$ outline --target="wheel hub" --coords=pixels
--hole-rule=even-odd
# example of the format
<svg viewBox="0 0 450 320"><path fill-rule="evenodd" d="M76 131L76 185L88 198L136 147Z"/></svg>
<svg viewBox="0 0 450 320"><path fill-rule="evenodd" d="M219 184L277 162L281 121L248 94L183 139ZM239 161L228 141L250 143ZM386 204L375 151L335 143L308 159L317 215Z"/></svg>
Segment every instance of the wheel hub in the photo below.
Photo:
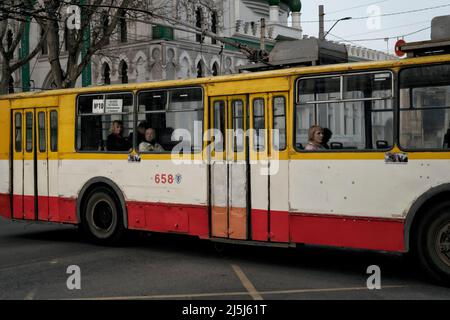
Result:
<svg viewBox="0 0 450 320"><path fill-rule="evenodd" d="M450 267L450 222L448 222L448 223L442 226L438 231L435 244L436 244L436 250L440 259L446 264Z"/></svg>
<svg viewBox="0 0 450 320"><path fill-rule="evenodd" d="M113 223L113 215L111 207L106 201L99 201L95 206L93 212L93 222L95 227L99 230L104 231L108 231L111 227Z"/></svg>

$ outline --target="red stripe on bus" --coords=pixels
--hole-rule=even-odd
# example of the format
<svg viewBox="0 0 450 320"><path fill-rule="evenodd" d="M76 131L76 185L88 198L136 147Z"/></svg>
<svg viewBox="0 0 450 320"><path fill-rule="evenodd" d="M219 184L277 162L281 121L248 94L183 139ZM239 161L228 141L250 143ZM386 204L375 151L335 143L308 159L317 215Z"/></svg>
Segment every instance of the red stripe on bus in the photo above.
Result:
<svg viewBox="0 0 450 320"><path fill-rule="evenodd" d="M75 224L77 223L76 206L76 199L69 198L38 196L38 220L43 221L47 221L61 223L70 223ZM13 195L13 218L16 219L35 220L35 197L31 196Z"/></svg>
<svg viewBox="0 0 450 320"><path fill-rule="evenodd" d="M291 242L320 245L366 249L401 252L405 251L404 242L404 222L397 220L385 220L365 218L339 217L322 217L318 215L296 214L290 214L290 230Z"/></svg>
<svg viewBox="0 0 450 320"><path fill-rule="evenodd" d="M9 219L11 218L10 198L10 195L8 194L0 194L0 216L2 216Z"/></svg>
<svg viewBox="0 0 450 320"><path fill-rule="evenodd" d="M127 202L128 220L128 225L130 229L161 232L172 232L183 233L197 236L201 238L209 238L208 208L206 206L183 204L153 203L141 202Z"/></svg>
<svg viewBox="0 0 450 320"><path fill-rule="evenodd" d="M267 211L255 209L251 211L251 220L252 240L278 242L286 242L333 246L401 252L405 252L404 241L404 219L392 219L324 215L303 213L290 213L286 211L270 211L270 219L268 219ZM128 213L128 225L130 229L161 232L174 232L197 236L201 238L209 238L209 226L208 207L200 205L136 202L126 202ZM76 199L68 198L48 197L48 216L46 221L78 224L76 213ZM29 217L34 218L34 197L14 195L13 199L14 207L13 219L22 219ZM0 211L2 216L11 217L8 194L0 194ZM39 197L39 202L47 198L47 197ZM38 217L45 218L45 212ZM46 210L45 205L41 205L42 210ZM270 235L268 226L270 220ZM21 210L27 208L28 212Z"/></svg>

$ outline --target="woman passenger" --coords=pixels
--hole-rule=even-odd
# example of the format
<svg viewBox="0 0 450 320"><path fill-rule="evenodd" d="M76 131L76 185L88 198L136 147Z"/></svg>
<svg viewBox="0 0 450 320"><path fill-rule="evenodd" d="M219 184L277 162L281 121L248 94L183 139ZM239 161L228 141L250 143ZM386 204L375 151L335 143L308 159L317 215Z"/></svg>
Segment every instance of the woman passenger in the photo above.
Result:
<svg viewBox="0 0 450 320"><path fill-rule="evenodd" d="M324 132L323 128L319 126L315 125L311 126L308 132L308 143L305 148L305 150L310 151L316 151L325 150L327 149L323 146Z"/></svg>

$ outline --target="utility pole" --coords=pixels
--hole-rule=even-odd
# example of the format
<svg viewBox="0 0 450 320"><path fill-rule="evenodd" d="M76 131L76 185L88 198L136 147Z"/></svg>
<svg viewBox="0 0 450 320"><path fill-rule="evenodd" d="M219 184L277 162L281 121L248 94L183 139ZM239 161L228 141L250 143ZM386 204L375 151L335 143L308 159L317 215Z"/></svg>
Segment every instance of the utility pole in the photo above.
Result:
<svg viewBox="0 0 450 320"><path fill-rule="evenodd" d="M323 5L319 5L319 40L324 40L325 36L324 35L324 18L325 14L324 11L324 7Z"/></svg>
<svg viewBox="0 0 450 320"><path fill-rule="evenodd" d="M265 32L266 27L265 22L265 18L261 18L260 23L261 23L260 36L260 49L264 51L265 49L265 36L266 30Z"/></svg>

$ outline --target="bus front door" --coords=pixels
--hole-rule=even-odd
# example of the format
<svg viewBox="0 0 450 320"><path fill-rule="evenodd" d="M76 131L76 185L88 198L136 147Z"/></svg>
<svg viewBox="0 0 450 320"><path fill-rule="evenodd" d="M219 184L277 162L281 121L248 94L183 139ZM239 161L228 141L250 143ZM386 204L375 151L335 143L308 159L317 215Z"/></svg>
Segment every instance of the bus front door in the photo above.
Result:
<svg viewBox="0 0 450 320"><path fill-rule="evenodd" d="M12 168L13 216L14 219L36 220L49 220L49 187L48 183L49 179L48 162L48 143L49 139L48 134L49 112L47 108L29 108L27 109L14 109L12 118L13 136L13 150L12 154L13 160Z"/></svg>
<svg viewBox="0 0 450 320"><path fill-rule="evenodd" d="M227 238L244 240L248 239L249 231L248 215L249 209L248 158L248 145L245 133L248 127L247 114L247 96L230 96L226 97L212 98L210 106L210 127L213 131L214 150L211 154L210 179L211 223L211 233L213 237Z"/></svg>

